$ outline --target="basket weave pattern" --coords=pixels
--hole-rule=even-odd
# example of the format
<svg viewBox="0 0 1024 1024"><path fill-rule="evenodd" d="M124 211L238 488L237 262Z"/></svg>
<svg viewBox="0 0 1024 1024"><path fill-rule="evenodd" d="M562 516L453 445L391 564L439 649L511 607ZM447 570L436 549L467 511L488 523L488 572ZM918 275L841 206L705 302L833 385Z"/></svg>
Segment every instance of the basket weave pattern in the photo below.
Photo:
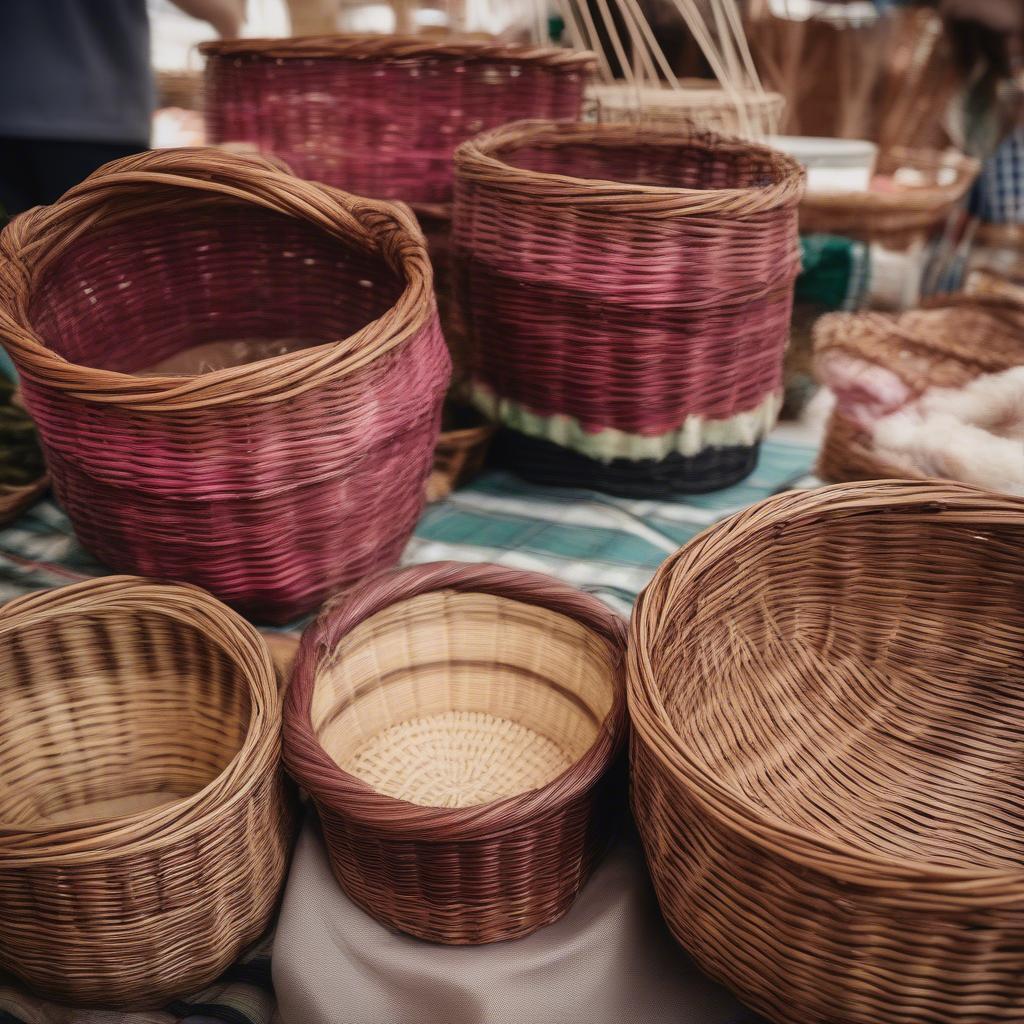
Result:
<svg viewBox="0 0 1024 1024"><path fill-rule="evenodd" d="M460 40L441 42L412 37L378 35L223 41L201 46L207 56L205 111L210 142L247 141L284 159L299 176L332 184L363 195L428 203L450 202L452 187L451 155L457 145L483 130L524 116L571 120L578 116L585 82L594 63L594 55L555 48Z"/></svg>
<svg viewBox="0 0 1024 1024"><path fill-rule="evenodd" d="M205 151L176 150L143 154L104 167L52 207L37 209L8 226L0 243L7 261L0 278L0 335L22 373L25 402L37 424L56 491L85 547L115 568L197 583L251 614L283 621L315 606L329 590L396 560L421 510L450 365L437 322L423 237L408 212L300 181L261 160ZM232 338L284 341L285 354L203 374L175 376L146 369L191 346Z"/></svg>
<svg viewBox="0 0 1024 1024"><path fill-rule="evenodd" d="M108 577L12 601L0 613L0 669L11 684L0 711L0 919L0 965L51 998L79 1005L128 1008L152 1007L207 985L270 925L284 880L294 823L293 807L280 765L280 709L275 672L266 646L253 628L201 590L125 577Z"/></svg>
<svg viewBox="0 0 1024 1024"><path fill-rule="evenodd" d="M674 934L707 972L731 986L747 1004L780 1024L904 1024L908 1021L1019 1021L1024 989L1021 973L1024 829L1019 802L1024 711L1021 689L1024 642L1024 502L953 484L882 482L834 487L773 498L708 531L663 565L637 604L630 632L628 686L634 732L632 797L661 908Z"/></svg>
<svg viewBox="0 0 1024 1024"><path fill-rule="evenodd" d="M795 161L763 147L707 136L625 126L557 125L535 121L503 127L464 144L456 154L457 190L454 230L458 287L469 330L474 399L482 410L518 434L554 444L587 461L577 465L581 480L611 487L617 470L655 491L723 486L715 474L658 482L658 464L727 451L750 471L749 453L773 421L781 387L782 361L798 264L796 213L804 176ZM537 444L521 469L530 476L543 472Z"/></svg>
<svg viewBox="0 0 1024 1024"><path fill-rule="evenodd" d="M327 609L304 636L287 701L285 730L286 764L317 804L334 874L350 897L385 924L419 937L452 944L477 944L521 937L558 918L569 908L605 843L610 825L605 776L624 738L623 622L597 601L541 575L491 566L438 563L409 569L364 584Z"/></svg>

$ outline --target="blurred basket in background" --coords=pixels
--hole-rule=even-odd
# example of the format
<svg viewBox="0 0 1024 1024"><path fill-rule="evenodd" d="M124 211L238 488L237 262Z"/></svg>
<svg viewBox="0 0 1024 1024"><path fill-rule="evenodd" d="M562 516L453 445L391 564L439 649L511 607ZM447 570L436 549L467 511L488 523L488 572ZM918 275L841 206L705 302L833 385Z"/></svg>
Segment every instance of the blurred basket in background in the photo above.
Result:
<svg viewBox="0 0 1024 1024"><path fill-rule="evenodd" d="M0 707L0 828L0 969L11 972L45 996L78 1006L130 1009L157 1007L212 983L270 925L284 884L295 820L293 800L281 767L278 683L267 646L250 625L206 593L188 586L158 584L132 577L108 577L15 599L0 609L0 667L11 684Z"/></svg>
<svg viewBox="0 0 1024 1024"><path fill-rule="evenodd" d="M203 72L199 70L171 70L161 69L156 71L157 97L158 107L172 107L197 111L202 109Z"/></svg>
<svg viewBox="0 0 1024 1024"><path fill-rule="evenodd" d="M450 365L437 322L429 264L420 231L408 211L298 180L263 160L208 150L152 151L107 165L51 207L38 208L12 222L2 236L0 336L19 368L27 407L36 422L55 490L84 546L115 569L196 583L256 617L284 622L317 606L330 591L396 561L421 511ZM229 349L211 368L196 369L195 354L216 346Z"/></svg>
<svg viewBox="0 0 1024 1024"><path fill-rule="evenodd" d="M633 803L662 912L672 932L705 972L729 986L747 1005L778 1024L904 1024L908 1021L1015 1021L1024 998L1019 952L1024 942L1024 828L1018 799L1024 777L1019 745L1024 726L1024 501L950 483L877 482L786 493L754 506L711 528L662 565L634 609L628 648Z"/></svg>
<svg viewBox="0 0 1024 1024"><path fill-rule="evenodd" d="M745 477L755 465L760 439L774 423L781 399L782 362L799 259L795 218L804 176L795 161L766 147L709 135L626 125L574 125L526 122L494 130L462 146L457 153L455 236L457 287L470 338L473 401L504 429L495 440L501 457L526 478L558 485L590 486L620 494L653 496L718 489Z"/></svg>
<svg viewBox="0 0 1024 1024"><path fill-rule="evenodd" d="M597 599L540 574L493 566L449 562L416 566L371 580L331 603L305 633L294 668L285 717L285 757L290 771L317 805L333 872L348 895L383 924L433 942L477 944L520 938L558 919L569 909L611 835L617 815L608 773L626 736L623 664L624 622Z"/></svg>

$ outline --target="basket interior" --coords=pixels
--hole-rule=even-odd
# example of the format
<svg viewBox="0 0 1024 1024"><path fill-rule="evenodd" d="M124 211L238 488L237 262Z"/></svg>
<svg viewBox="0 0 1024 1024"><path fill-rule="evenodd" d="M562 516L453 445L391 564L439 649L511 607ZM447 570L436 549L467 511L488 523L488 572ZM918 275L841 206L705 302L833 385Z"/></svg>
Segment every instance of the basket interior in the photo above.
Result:
<svg viewBox="0 0 1024 1024"><path fill-rule="evenodd" d="M679 743L707 773L760 808L765 815L860 851L921 863L962 868L1019 868L1024 858L1024 579L1024 531L1014 527L967 526L925 517L877 513L787 524L781 536L769 531L679 590L678 604L664 611L662 635L651 642L657 680Z"/></svg>
<svg viewBox="0 0 1024 1024"><path fill-rule="evenodd" d="M663 141L653 142L638 134L636 142L631 145L618 138L605 141L559 141L505 149L497 153L498 158L520 169L586 179L640 185L697 190L763 188L781 181L787 173L784 162L769 150L742 145L720 145L695 141L667 144Z"/></svg>
<svg viewBox="0 0 1024 1024"><path fill-rule="evenodd" d="M169 373L191 372L203 368L200 360L181 356L193 349L203 358L216 343L231 343L231 349L208 360L208 369L345 338L386 312L400 296L404 284L380 256L362 251L303 221L248 204L203 202L189 207L159 208L134 216L116 218L79 236L47 269L33 290L29 313L33 328L55 353L79 365L129 373L144 372L170 359Z"/></svg>
<svg viewBox="0 0 1024 1024"><path fill-rule="evenodd" d="M248 728L250 709L248 685L233 659L195 628L158 614L124 610L60 616L0 634L0 676L7 682L4 701L0 703L0 821L6 826L37 827L70 822L103 820L150 809L196 793L215 779L242 747Z"/></svg>
<svg viewBox="0 0 1024 1024"><path fill-rule="evenodd" d="M488 594L435 592L394 604L355 627L321 666L315 681L311 720L325 751L341 767L385 795L427 806L462 807L485 803L544 786L581 758L593 743L613 703L616 670L609 646L579 622L549 610Z"/></svg>

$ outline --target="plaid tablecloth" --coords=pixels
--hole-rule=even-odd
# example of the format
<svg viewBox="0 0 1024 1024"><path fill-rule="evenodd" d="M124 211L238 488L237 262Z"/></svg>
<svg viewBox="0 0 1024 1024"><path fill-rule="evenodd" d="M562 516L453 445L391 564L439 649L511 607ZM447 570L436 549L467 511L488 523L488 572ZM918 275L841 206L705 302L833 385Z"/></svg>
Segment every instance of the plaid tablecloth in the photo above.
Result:
<svg viewBox="0 0 1024 1024"><path fill-rule="evenodd" d="M625 614L663 559L710 524L772 494L801 484L810 471L814 453L808 446L772 439L763 446L759 467L747 481L721 492L670 501L619 499L584 491L535 487L505 473L492 472L425 511L402 560L409 563L448 559L494 562L546 572L596 595ZM132 1014L70 1011L44 1003L0 975L0 1024L170 1024L174 1023L272 1024L275 1010L270 972L269 941L265 941L234 966L217 984L158 1013ZM0 603L30 590L52 587L104 573L105 569L78 546L65 515L52 500L44 500L0 534Z"/></svg>

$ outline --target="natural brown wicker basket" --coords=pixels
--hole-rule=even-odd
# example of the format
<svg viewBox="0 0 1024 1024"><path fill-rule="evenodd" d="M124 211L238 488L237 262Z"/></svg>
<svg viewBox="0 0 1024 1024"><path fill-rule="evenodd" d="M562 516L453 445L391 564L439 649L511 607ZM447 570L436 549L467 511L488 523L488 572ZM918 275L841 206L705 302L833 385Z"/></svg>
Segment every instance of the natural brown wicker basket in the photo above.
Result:
<svg viewBox="0 0 1024 1024"><path fill-rule="evenodd" d="M624 623L597 600L542 575L493 566L449 562L418 566L370 581L332 604L304 635L285 709L285 754L288 768L317 804L334 873L348 895L382 923L421 938L453 944L476 944L521 937L559 918L571 905L607 839L611 821L606 776L625 735L623 672Z"/></svg>
<svg viewBox="0 0 1024 1024"><path fill-rule="evenodd" d="M872 312L828 314L817 321L814 331L816 359L838 352L881 366L897 376L915 397L930 387L957 388L984 374L996 373L1024 364L1024 305L1007 296L977 295L950 295L926 302L922 308L895 315ZM838 409L831 415L816 469L823 479L837 482L907 475L877 457L867 434Z"/></svg>
<svg viewBox="0 0 1024 1024"><path fill-rule="evenodd" d="M426 483L426 500L431 503L443 499L452 491L476 476L483 467L491 439L494 433L494 426L486 421L474 410L449 403L444 414L452 419L443 423L434 454L434 463L432 472Z"/></svg>
<svg viewBox="0 0 1024 1024"><path fill-rule="evenodd" d="M630 631L628 681L632 734L633 804L662 911L675 936L709 974L731 986L748 1005L779 1024L887 1024L1020 1021L1024 990L1020 951L1024 946L1024 820L1020 797L1024 780L1024 502L956 484L889 481L778 495L710 529L663 565L637 603Z"/></svg>
<svg viewBox="0 0 1024 1024"><path fill-rule="evenodd" d="M978 174L979 164L975 159L955 153L920 150L893 149L879 155L877 171L881 175L902 177L915 184L897 185L885 191L876 188L855 192L806 191L800 206L800 230L804 233L825 233L845 236L867 242L878 242L891 249L903 249L924 238L944 221L951 210L964 196Z"/></svg>
<svg viewBox="0 0 1024 1024"><path fill-rule="evenodd" d="M251 626L202 590L126 577L108 577L13 600L0 611L0 674L7 684L0 712L0 968L22 979L43 995L78 1006L152 1008L208 984L269 926L283 885L293 830L293 810L280 765L280 707L274 668L265 643Z"/></svg>

